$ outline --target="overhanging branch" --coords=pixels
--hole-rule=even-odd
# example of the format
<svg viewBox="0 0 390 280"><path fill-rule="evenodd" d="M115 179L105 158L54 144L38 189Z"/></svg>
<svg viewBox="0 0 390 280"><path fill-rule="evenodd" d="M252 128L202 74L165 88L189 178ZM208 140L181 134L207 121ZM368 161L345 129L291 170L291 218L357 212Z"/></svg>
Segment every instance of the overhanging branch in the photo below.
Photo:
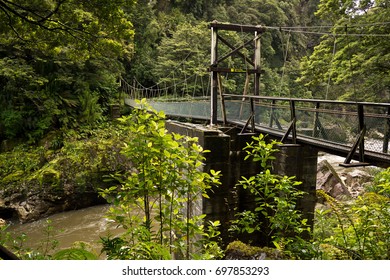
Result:
<svg viewBox="0 0 390 280"><path fill-rule="evenodd" d="M57 2L55 8L52 10L47 10L44 12L49 12L45 15L41 15L38 10L35 10L26 6L21 5L17 3L6 0L0 0L0 6L17 16L23 20L33 24L41 24L46 21L50 19L52 16L58 12L61 6L67 0L61 0ZM27 17L27 15L32 15L40 19L38 20L32 20Z"/></svg>

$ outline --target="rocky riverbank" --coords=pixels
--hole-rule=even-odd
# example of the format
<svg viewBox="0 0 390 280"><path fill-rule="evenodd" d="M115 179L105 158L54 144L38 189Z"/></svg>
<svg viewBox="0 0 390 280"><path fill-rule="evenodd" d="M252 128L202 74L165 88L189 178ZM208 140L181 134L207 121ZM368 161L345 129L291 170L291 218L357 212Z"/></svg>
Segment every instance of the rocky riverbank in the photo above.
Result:
<svg viewBox="0 0 390 280"><path fill-rule="evenodd" d="M2 224L1 220L18 222L22 223L34 221L53 214L65 211L80 209L91 206L105 203L105 200L100 197L95 191L87 191L82 193L74 192L71 189L66 192L54 192L56 191L48 192L32 191L25 193L15 193L8 196L3 196L0 194L0 206L0 225Z"/></svg>

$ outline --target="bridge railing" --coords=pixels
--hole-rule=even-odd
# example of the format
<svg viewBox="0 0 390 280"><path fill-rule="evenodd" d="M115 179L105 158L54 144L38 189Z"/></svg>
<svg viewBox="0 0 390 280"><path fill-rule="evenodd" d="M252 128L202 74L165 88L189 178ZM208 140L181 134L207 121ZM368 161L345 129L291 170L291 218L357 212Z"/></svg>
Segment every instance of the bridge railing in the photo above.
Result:
<svg viewBox="0 0 390 280"><path fill-rule="evenodd" d="M295 142L297 137L304 137L320 142L317 144L326 143L350 147L352 155L359 150L361 160L364 160L364 151L368 151L385 154L389 154L390 122L390 103L348 102L328 100L304 99L285 98L281 97L249 96L223 94L222 99L222 113L224 121L237 121L246 122L246 127L258 126L283 134L283 140L288 138Z"/></svg>

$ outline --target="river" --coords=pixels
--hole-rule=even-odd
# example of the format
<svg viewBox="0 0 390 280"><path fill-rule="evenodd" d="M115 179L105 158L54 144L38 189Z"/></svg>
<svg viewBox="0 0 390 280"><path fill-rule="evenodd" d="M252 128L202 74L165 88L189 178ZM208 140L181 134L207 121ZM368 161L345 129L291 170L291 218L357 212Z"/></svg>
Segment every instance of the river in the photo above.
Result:
<svg viewBox="0 0 390 280"><path fill-rule="evenodd" d="M101 249L100 238L108 235L115 236L124 231L120 228L117 228L117 224L104 217L109 208L109 205L100 205L77 210L64 212L52 215L46 218L32 222L23 224L14 224L9 226L7 230L15 238L25 233L27 237L24 247L34 249L41 247L43 243L47 241L47 237L46 230L48 226L47 220L50 220L50 224L53 228L53 234L49 239L58 241L58 245L57 250L71 247L75 242L80 241L88 243L96 254L99 255Z"/></svg>

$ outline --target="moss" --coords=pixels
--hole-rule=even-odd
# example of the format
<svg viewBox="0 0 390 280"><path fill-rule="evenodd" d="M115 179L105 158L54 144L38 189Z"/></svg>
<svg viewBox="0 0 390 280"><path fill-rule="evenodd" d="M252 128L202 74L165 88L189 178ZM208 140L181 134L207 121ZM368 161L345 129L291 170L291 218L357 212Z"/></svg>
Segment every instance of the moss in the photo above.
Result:
<svg viewBox="0 0 390 280"><path fill-rule="evenodd" d="M9 174L2 179L1 178L1 183L4 184L6 184L21 180L23 177L25 173L21 170L18 170L14 172L10 174Z"/></svg>
<svg viewBox="0 0 390 280"><path fill-rule="evenodd" d="M280 251L274 248L264 247L259 247L248 245L240 241L236 241L229 243L226 249L225 256L226 259L250 260L255 259L270 259L275 260L286 259L286 256Z"/></svg>
<svg viewBox="0 0 390 280"><path fill-rule="evenodd" d="M329 244L321 244L320 247L321 254L321 258L324 260L343 260L350 259L350 258L346 252L337 248L336 247Z"/></svg>
<svg viewBox="0 0 390 280"><path fill-rule="evenodd" d="M40 175L40 180L41 184L46 184L52 186L58 186L60 182L60 176L61 176L60 172L54 169L49 167L42 171Z"/></svg>

